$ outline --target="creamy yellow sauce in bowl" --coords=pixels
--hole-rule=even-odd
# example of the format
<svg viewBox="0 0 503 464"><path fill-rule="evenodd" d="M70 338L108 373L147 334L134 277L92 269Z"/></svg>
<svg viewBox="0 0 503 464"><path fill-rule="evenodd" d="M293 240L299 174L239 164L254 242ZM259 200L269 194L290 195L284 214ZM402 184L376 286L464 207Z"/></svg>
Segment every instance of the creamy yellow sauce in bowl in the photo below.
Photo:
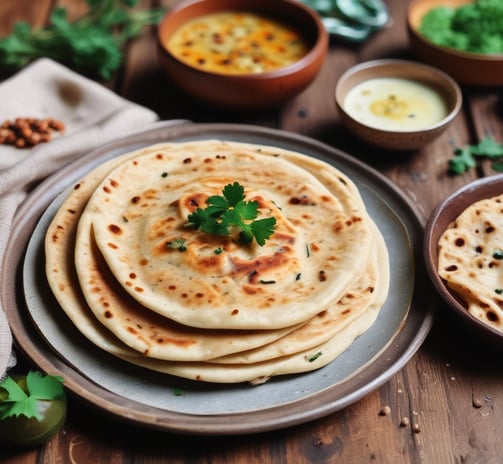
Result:
<svg viewBox="0 0 503 464"><path fill-rule="evenodd" d="M444 132L458 114L462 104L462 91L453 79L438 69L418 62L395 59L383 59L365 62L354 66L342 74L337 81L335 92L335 99L341 122L352 134L374 146L388 150L407 151L419 149L432 142Z"/></svg>
<svg viewBox="0 0 503 464"><path fill-rule="evenodd" d="M443 120L448 114L449 110L444 97L435 89L423 83L409 79L385 77L366 80L356 85L348 92L344 101L344 109L349 115L363 124L379 129L394 131L417 131L433 126Z"/></svg>
<svg viewBox="0 0 503 464"><path fill-rule="evenodd" d="M178 59L190 66L204 71L227 74L250 74L274 71L295 63L309 52L309 44L298 30L286 23L265 15L243 11L222 11L201 16L188 21L180 26L171 36L165 45L168 51Z"/></svg>

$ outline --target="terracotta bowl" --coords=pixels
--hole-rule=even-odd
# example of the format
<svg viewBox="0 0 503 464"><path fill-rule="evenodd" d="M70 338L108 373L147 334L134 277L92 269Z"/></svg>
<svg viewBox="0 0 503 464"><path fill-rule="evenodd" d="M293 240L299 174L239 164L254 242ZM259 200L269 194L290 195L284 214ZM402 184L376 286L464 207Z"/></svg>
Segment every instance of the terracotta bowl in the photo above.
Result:
<svg viewBox="0 0 503 464"><path fill-rule="evenodd" d="M458 7L464 4L470 3L474 0L412 0L408 8L407 23L407 29L411 48L420 60L444 70L460 84L470 86L503 86L503 54L490 55L465 52L434 44L420 34L418 30L422 18L430 9L440 6Z"/></svg>
<svg viewBox="0 0 503 464"><path fill-rule="evenodd" d="M437 205L426 224L424 239L424 254L427 271L435 287L442 298L454 312L477 335L490 342L503 347L503 333L472 316L450 291L437 272L438 256L437 246L440 237L450 224L469 206L477 201L499 195L503 192L503 174L478 180L464 186Z"/></svg>
<svg viewBox="0 0 503 464"><path fill-rule="evenodd" d="M328 35L317 13L296 0L189 0L181 3L166 14L158 27L158 44L160 64L171 81L184 91L196 98L218 107L235 110L254 110L275 107L303 91L314 79L322 65L328 49ZM171 54L165 47L166 42L176 29L185 22L199 16L226 10L238 10L252 12L278 18L299 29L311 45L310 51L304 57L292 64L274 71L252 74L227 74L202 71L183 63Z"/></svg>
<svg viewBox="0 0 503 464"><path fill-rule="evenodd" d="M351 68L340 77L336 86L335 95L336 104L343 123L349 131L367 143L388 150L415 150L432 142L442 134L457 115L462 105L462 93L456 82L443 72L427 65L410 61L390 59L384 59L361 63ZM416 81L427 85L437 90L444 98L448 108L448 115L437 123L424 129L413 131L394 131L374 128L364 124L350 115L344 108L344 101L349 91L355 86L370 79L384 77L401 78Z"/></svg>

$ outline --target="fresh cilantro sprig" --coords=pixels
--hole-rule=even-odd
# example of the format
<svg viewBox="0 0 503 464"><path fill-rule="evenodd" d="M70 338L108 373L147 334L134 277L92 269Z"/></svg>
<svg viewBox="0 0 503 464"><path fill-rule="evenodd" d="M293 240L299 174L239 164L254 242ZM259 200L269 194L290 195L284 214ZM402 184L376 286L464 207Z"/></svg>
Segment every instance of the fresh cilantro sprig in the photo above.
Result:
<svg viewBox="0 0 503 464"><path fill-rule="evenodd" d="M258 201L245 201L244 187L237 182L231 184L227 184L222 191L223 196L218 195L210 196L206 202L208 206L205 209L199 208L188 216L187 226L192 227L204 232L217 235L230 235L238 231L239 238L243 243L247 244L252 242L254 237L258 245L263 246L268 238L273 234L276 223L275 217L270 217L256 220L258 213Z"/></svg>
<svg viewBox="0 0 503 464"><path fill-rule="evenodd" d="M12 377L8 376L0 384L0 393L3 388L8 396L0 401L0 420L10 417L24 416L41 420L40 413L37 403L38 400L45 400L50 401L64 397L63 380L60 376L44 375L38 371L29 371L26 377L26 384L27 394L23 389Z"/></svg>
<svg viewBox="0 0 503 464"><path fill-rule="evenodd" d="M485 157L492 160L492 169L499 172L503 172L503 145L490 136L486 136L477 145L468 145L454 149L454 157L448 161L449 171L457 175L464 173L471 168L475 168L477 165L477 158L481 158Z"/></svg>
<svg viewBox="0 0 503 464"><path fill-rule="evenodd" d="M139 34L146 25L157 23L165 12L161 9L132 10L139 0L86 0L90 10L85 15L72 22L67 19L67 11L65 7L56 7L52 10L48 25L43 28L32 28L28 23L21 21L16 22L10 35L0 40L0 68L5 72L14 72L41 56L51 58L87 75L107 79L118 69L122 62L123 56L121 48L124 43Z"/></svg>

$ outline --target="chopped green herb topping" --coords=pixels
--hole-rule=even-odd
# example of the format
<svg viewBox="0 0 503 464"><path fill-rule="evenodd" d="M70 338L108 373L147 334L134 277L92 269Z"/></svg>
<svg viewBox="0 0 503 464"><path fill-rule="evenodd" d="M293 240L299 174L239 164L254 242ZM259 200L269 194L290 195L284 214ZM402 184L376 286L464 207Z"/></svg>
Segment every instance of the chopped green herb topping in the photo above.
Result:
<svg viewBox="0 0 503 464"><path fill-rule="evenodd" d="M186 251L186 240L182 238L181 238L169 242L168 241L166 245L168 248L177 249L182 252Z"/></svg>
<svg viewBox="0 0 503 464"><path fill-rule="evenodd" d="M239 240L246 244L251 243L254 238L260 246L264 245L266 240L273 234L276 223L276 219L273 217L255 220L258 215L258 202L254 201L245 201L244 188L237 182L225 186L222 191L223 196L215 195L208 198L206 202L208 206L205 209L199 208L189 215L187 225L201 231L217 235L230 235L236 231L239 235Z"/></svg>
<svg viewBox="0 0 503 464"><path fill-rule="evenodd" d="M503 294L503 288L497 288L496 290L495 288L495 293L499 294Z"/></svg>
<svg viewBox="0 0 503 464"><path fill-rule="evenodd" d="M501 250L496 250L493 254L493 258L499 260L503 259L503 251Z"/></svg>
<svg viewBox="0 0 503 464"><path fill-rule="evenodd" d="M307 357L308 362L313 362L317 359L322 355L322 352L320 351L309 357Z"/></svg>

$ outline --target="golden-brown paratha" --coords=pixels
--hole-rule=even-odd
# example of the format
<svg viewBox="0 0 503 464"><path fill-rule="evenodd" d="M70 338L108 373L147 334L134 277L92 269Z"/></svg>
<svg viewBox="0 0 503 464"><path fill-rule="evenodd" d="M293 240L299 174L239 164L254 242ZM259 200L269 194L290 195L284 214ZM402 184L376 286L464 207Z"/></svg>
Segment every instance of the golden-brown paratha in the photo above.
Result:
<svg viewBox="0 0 503 464"><path fill-rule="evenodd" d="M250 364L281 357L310 349L323 343L340 333L367 311L375 313L370 307L381 308L387 296L389 283L389 273L386 266L381 265L387 261L387 253L380 232L375 228L375 242L372 247L370 260L366 270L354 285L336 302L332 304L295 330L275 341L255 349L237 353L214 359L209 361L225 364Z"/></svg>
<svg viewBox="0 0 503 464"><path fill-rule="evenodd" d="M440 237L438 247L438 272L447 284L464 303L470 313L488 325L503 332L503 194L492 198L481 200L468 207Z"/></svg>
<svg viewBox="0 0 503 464"><path fill-rule="evenodd" d="M114 343L113 337L109 337L109 330L121 339L126 345L147 356L164 359L190 361L200 361L260 346L281 337L297 327L256 331L206 331L180 325L144 308L127 294L115 281L91 238L90 224L82 221L81 214L90 196L108 172L126 159L153 149L149 148L114 159L97 167L75 185L63 202L48 229L46 237L46 272L49 283L58 302L77 328L97 345L113 353L130 353ZM87 280L82 283L78 282L78 269L84 269ZM87 316L89 303L98 319ZM180 147L164 144L164 148L175 150ZM78 226L81 230L80 240L75 239ZM75 266L75 246L80 252ZM184 144L185 149L191 145Z"/></svg>
<svg viewBox="0 0 503 464"><path fill-rule="evenodd" d="M217 141L201 143L198 148L186 152L158 151L129 159L110 172L91 197L82 216L90 216L96 242L110 269L125 290L146 307L181 324L204 328L249 329L281 328L304 322L332 302L338 300L362 273L368 261L371 238L366 212L349 179L326 188L314 175L284 158L276 148ZM220 193L225 185L236 181L245 187L247 198L258 201L261 217L274 216L278 222L275 233L261 248L256 243L243 247L230 237L205 234L186 227L188 215L198 207L204 207L206 198ZM186 249L183 253L169 245L179 240L184 240Z"/></svg>
<svg viewBox="0 0 503 464"><path fill-rule="evenodd" d="M382 279L376 290L376 300L362 313L329 339L319 345L303 349L297 352L254 363L241 363L225 364L213 362L197 362L193 363L160 361L150 358L141 358L136 355L132 356L120 356L124 359L137 365L168 374L197 381L220 383L228 383L249 382L253 384L260 384L275 376L313 371L329 364L347 349L355 339L369 329L375 321L388 292L389 277L387 263L388 256L386 247L381 235L377 232L376 241L378 254L377 261L382 272ZM285 336L290 337L294 332Z"/></svg>

